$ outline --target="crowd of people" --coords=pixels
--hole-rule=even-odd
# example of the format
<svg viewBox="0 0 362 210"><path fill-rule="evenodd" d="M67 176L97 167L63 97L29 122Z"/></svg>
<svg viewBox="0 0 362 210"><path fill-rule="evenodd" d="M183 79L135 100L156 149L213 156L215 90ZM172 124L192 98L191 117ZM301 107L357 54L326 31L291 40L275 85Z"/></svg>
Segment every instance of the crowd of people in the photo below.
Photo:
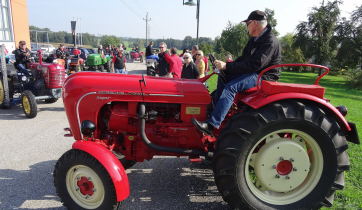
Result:
<svg viewBox="0 0 362 210"><path fill-rule="evenodd" d="M185 49L183 51L179 56L177 53L177 49L175 48L167 49L167 45L164 41L159 44L159 53L154 55L153 50L153 42L151 41L146 48L146 59L154 59L158 61L158 75L162 77L180 78L189 79L198 79L206 76L209 69L208 60L207 56L204 55L203 51L199 49L198 45L194 45L191 50ZM228 55L226 61L228 62L232 61L231 55Z"/></svg>

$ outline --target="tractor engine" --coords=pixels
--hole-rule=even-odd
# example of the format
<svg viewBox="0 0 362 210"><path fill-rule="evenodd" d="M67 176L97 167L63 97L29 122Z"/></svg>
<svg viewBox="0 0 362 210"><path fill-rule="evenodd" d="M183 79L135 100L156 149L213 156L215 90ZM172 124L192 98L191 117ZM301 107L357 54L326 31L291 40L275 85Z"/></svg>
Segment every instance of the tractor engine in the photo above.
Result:
<svg viewBox="0 0 362 210"><path fill-rule="evenodd" d="M131 105L127 103L117 102L106 106L103 110L102 114L103 116L99 118L100 122L101 136L102 139L112 139L111 142L116 143L115 151L116 150L128 158L139 162L145 159L151 159L153 155L168 155L167 153L156 151L148 148L146 144L142 140L139 129L139 120L137 115L131 115L132 111L130 109ZM190 121L184 122L181 110L182 104L146 103L146 126L145 130L146 134L152 143L162 146L168 147L185 148L200 148L201 144L201 136L193 127Z"/></svg>

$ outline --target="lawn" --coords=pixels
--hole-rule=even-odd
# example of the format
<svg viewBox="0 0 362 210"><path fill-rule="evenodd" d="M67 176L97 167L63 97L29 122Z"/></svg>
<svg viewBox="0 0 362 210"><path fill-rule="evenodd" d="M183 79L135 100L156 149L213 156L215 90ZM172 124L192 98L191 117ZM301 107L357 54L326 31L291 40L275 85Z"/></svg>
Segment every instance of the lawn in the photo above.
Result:
<svg viewBox="0 0 362 210"><path fill-rule="evenodd" d="M362 90L358 90L351 88L342 76L328 76L323 77L320 84L326 88L326 92L325 97L329 99L334 106L345 105L348 109L348 113L347 117L348 121L354 122L357 126L360 139L362 139ZM332 209L362 209L362 157L361 152L362 146L349 143L348 153L350 158L351 166L351 170L345 173L345 189L342 191L337 191ZM312 84L316 78L316 74L312 73L301 73L283 72L281 78L280 82ZM217 76L214 76L208 80L209 90L211 91L215 89Z"/></svg>

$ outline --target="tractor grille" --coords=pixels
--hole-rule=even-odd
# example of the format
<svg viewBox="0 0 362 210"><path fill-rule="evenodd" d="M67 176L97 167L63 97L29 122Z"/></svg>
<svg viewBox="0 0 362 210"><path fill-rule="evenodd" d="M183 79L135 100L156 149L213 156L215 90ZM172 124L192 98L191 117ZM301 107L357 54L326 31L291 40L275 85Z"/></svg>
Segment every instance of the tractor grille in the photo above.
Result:
<svg viewBox="0 0 362 210"><path fill-rule="evenodd" d="M56 88L60 88L62 87L65 80L65 69L58 66L55 68L49 68L48 71L48 75L47 82L48 88L52 88L50 89Z"/></svg>

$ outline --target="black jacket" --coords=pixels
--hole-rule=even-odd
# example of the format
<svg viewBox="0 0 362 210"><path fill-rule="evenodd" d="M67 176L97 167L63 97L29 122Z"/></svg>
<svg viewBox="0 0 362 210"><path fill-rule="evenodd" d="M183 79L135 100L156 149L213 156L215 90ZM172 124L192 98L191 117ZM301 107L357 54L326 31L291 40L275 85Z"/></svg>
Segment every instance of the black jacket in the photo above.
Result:
<svg viewBox="0 0 362 210"><path fill-rule="evenodd" d="M19 48L13 52L15 55L16 62L13 64L17 65L21 64L25 65L27 63L31 61L29 61L30 55L29 57L30 53L30 52L28 48L27 48L24 50Z"/></svg>
<svg viewBox="0 0 362 210"><path fill-rule="evenodd" d="M125 58L122 56L118 56L120 55L116 56L114 64L114 68L117 69L124 69L125 67Z"/></svg>
<svg viewBox="0 0 362 210"><path fill-rule="evenodd" d="M166 60L165 57L165 53L159 53L158 55L159 59L158 72L159 76L165 76L169 71L169 65Z"/></svg>
<svg viewBox="0 0 362 210"><path fill-rule="evenodd" d="M281 48L280 44L278 40L272 33L270 24L269 26L268 24L266 32L255 41L255 37L251 37L243 51L243 54L233 62L227 63L225 72L227 80L230 81L235 78L243 74L248 73L255 72L260 73L264 69L268 67L273 65L280 64L281 60ZM279 79L279 70L273 69L264 74L263 79L270 80L275 80Z"/></svg>
<svg viewBox="0 0 362 210"><path fill-rule="evenodd" d="M184 64L182 69L181 78L188 79L197 79L199 77L199 73L195 64L195 63L192 62L188 65Z"/></svg>
<svg viewBox="0 0 362 210"><path fill-rule="evenodd" d="M146 57L149 56L153 55L152 48L151 44L150 46L149 44L146 48L146 54L145 55Z"/></svg>
<svg viewBox="0 0 362 210"><path fill-rule="evenodd" d="M65 59L66 58L66 54L65 51L64 51L59 48L56 50L56 57L61 59Z"/></svg>

